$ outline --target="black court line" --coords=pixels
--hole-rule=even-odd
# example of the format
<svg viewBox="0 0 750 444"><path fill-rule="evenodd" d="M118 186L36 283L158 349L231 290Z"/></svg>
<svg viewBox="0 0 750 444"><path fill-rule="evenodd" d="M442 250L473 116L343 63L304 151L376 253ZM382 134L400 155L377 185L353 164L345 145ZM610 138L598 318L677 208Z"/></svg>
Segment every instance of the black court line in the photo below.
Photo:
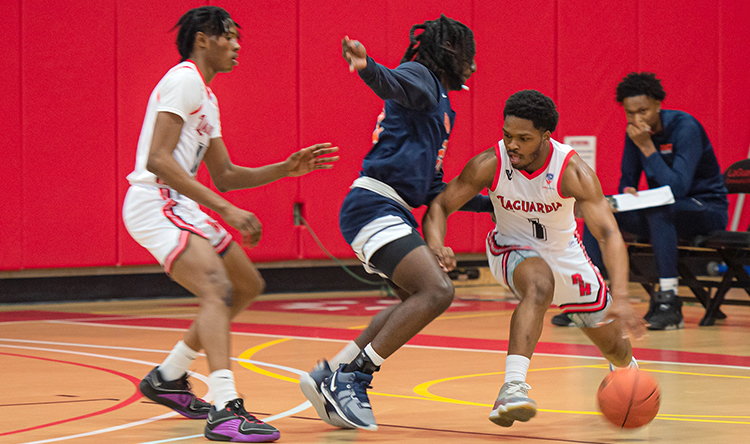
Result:
<svg viewBox="0 0 750 444"><path fill-rule="evenodd" d="M467 436L479 436L499 438L514 438L528 440L577 444L608 444L612 441L586 441L570 439L548 438L522 435L500 434L454 430L420 427L396 425L384 424L378 424L378 427L385 427L410 430L444 433ZM319 418L314 418L298 416L290 416L290 418L306 420L319 421L324 422ZM340 430L348 430L346 429L337 429Z"/></svg>
<svg viewBox="0 0 750 444"><path fill-rule="evenodd" d="M80 400L60 401L38 402L25 403L7 404L0 404L0 407L7 407L30 406L40 405L57 404L65 404L86 402L107 401L120 401L120 399L110 398L100 398L98 399L86 399ZM63 396L62 394L57 396Z"/></svg>

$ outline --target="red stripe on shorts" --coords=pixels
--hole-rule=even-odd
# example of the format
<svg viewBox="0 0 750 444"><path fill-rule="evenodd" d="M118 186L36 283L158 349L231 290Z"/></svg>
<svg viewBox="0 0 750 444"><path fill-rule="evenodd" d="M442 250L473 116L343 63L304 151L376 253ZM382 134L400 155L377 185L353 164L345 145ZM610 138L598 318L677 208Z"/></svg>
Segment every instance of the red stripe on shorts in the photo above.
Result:
<svg viewBox="0 0 750 444"><path fill-rule="evenodd" d="M190 233L187 231L181 231L178 244L170 253L165 260L164 267L166 273L170 274L173 263L186 248L188 244L188 241Z"/></svg>

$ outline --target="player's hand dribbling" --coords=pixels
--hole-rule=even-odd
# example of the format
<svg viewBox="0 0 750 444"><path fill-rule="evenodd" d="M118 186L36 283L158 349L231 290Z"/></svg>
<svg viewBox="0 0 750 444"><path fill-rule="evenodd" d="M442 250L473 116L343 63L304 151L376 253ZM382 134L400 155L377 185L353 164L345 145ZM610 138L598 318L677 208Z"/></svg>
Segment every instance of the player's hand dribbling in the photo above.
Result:
<svg viewBox="0 0 750 444"><path fill-rule="evenodd" d="M339 147L331 147L331 143L320 143L300 150L290 155L285 162L288 177L297 177L318 169L332 169L332 162L339 160L339 156L320 157L325 155L334 153L338 151Z"/></svg>
<svg viewBox="0 0 750 444"><path fill-rule="evenodd" d="M350 72L363 69L367 66L367 55L365 47L358 41L354 40L350 40L347 35L342 41L342 55L349 65Z"/></svg>
<svg viewBox="0 0 750 444"><path fill-rule="evenodd" d="M262 225L256 216L252 213L236 207L232 207L221 215L222 219L241 233L242 237L242 245L249 248L255 247L260 241L262 234Z"/></svg>
<svg viewBox="0 0 750 444"><path fill-rule="evenodd" d="M455 268L457 264L453 250L449 247L443 246L438 247L432 247L433 252L435 255L443 271L447 273Z"/></svg>
<svg viewBox="0 0 750 444"><path fill-rule="evenodd" d="M646 323L644 319L636 314L631 305L625 298L614 298L611 306L608 311L603 323L613 320L619 319L623 328L622 337L628 337L628 332L632 335L635 340L641 340L646 334Z"/></svg>

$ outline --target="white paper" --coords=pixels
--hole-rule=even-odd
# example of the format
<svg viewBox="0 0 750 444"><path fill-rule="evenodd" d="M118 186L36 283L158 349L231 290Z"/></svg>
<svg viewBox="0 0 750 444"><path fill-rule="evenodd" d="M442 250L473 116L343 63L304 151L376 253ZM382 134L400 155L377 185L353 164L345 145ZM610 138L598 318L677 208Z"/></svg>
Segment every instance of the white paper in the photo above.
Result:
<svg viewBox="0 0 750 444"><path fill-rule="evenodd" d="M668 185L657 188L639 191L637 196L627 193L614 195L609 198L610 204L614 210L620 212L673 204L675 200L670 187Z"/></svg>
<svg viewBox="0 0 750 444"><path fill-rule="evenodd" d="M596 136L565 136L563 143L572 147L586 164L587 164L596 172Z"/></svg>

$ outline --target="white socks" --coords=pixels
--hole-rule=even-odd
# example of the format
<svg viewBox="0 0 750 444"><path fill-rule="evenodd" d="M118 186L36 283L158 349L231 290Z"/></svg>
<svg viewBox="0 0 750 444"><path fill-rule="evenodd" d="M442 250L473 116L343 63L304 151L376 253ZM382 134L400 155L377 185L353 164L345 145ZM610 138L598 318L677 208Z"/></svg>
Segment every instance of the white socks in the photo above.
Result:
<svg viewBox="0 0 750 444"><path fill-rule="evenodd" d="M354 341L350 341L337 355L332 358L329 362L331 369L335 371L339 366L341 364L348 364L352 361L358 356L361 351L358 345Z"/></svg>
<svg viewBox="0 0 750 444"><path fill-rule="evenodd" d="M159 372L165 381L172 381L177 379L186 373L190 366L197 356L198 352L189 348L181 339L174 347L162 364L158 368Z"/></svg>
<svg viewBox="0 0 750 444"><path fill-rule="evenodd" d="M379 367L380 366L384 363L385 359L379 356L374 350L370 342L365 348L364 351L368 357L369 357L373 364L374 364Z"/></svg>
<svg viewBox="0 0 750 444"><path fill-rule="evenodd" d="M505 371L505 382L520 381L525 382L527 373L530 363L530 359L520 355L513 355L509 354L506 358Z"/></svg>
<svg viewBox="0 0 750 444"><path fill-rule="evenodd" d="M209 378L208 385L210 390L213 394L214 400L214 405L217 410L223 409L229 401L239 398L236 389L232 371L228 369L220 369L209 374Z"/></svg>
<svg viewBox="0 0 750 444"><path fill-rule="evenodd" d="M675 295L679 294L678 293L678 288L679 280L676 276L675 278L659 278L659 290L664 291L673 290Z"/></svg>

